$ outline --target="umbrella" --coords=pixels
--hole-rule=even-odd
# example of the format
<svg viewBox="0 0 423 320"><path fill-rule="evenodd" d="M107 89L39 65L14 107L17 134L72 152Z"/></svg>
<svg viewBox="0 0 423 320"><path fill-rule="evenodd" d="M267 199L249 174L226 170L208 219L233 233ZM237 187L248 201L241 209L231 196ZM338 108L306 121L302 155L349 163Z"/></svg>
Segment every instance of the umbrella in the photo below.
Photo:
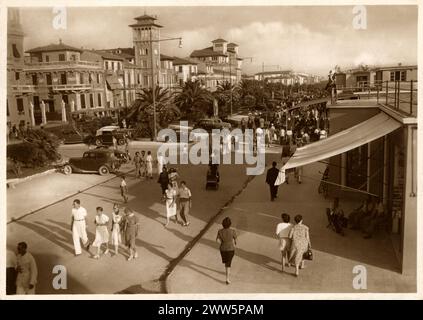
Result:
<svg viewBox="0 0 423 320"><path fill-rule="evenodd" d="M62 103L62 122L67 122L66 115L66 105L64 101L62 99L61 105Z"/></svg>
<svg viewBox="0 0 423 320"><path fill-rule="evenodd" d="M46 114L46 107L44 101L42 101L41 104L41 109L42 123L43 125L47 123Z"/></svg>
<svg viewBox="0 0 423 320"><path fill-rule="evenodd" d="M75 104L74 100L71 100L70 107L70 111L73 112L75 111Z"/></svg>
<svg viewBox="0 0 423 320"><path fill-rule="evenodd" d="M34 106L32 102L31 101L29 106L30 116L31 126L35 126L34 108Z"/></svg>

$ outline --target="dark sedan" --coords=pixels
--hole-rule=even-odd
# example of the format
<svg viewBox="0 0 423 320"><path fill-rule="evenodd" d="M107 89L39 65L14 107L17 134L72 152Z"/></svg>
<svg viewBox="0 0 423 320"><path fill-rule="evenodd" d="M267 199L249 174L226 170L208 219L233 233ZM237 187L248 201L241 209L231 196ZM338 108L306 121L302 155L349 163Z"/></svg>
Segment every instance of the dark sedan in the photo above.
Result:
<svg viewBox="0 0 423 320"><path fill-rule="evenodd" d="M116 157L114 150L101 148L84 152L83 157L74 158L70 158L68 162L64 166L62 171L66 174L71 174L72 172L85 173L97 173L101 175L106 175L119 169L122 161Z"/></svg>

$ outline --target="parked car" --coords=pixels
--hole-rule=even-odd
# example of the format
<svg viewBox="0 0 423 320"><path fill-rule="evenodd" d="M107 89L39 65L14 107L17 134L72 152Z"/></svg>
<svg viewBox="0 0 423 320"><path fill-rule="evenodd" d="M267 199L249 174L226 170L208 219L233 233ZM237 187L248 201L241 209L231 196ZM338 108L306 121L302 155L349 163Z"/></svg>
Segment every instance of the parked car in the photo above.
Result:
<svg viewBox="0 0 423 320"><path fill-rule="evenodd" d="M194 129L199 128L203 129L209 132L210 132L214 129L219 129L221 130L225 128L230 129L231 129L231 124L226 122L224 122L220 119L216 118L212 118L208 119L202 119L197 122L194 127Z"/></svg>
<svg viewBox="0 0 423 320"><path fill-rule="evenodd" d="M73 172L86 173L98 173L101 175L106 175L119 169L122 161L118 159L115 155L115 150L112 150L104 148L98 148L100 149L95 149L84 152L82 157L71 158L64 164L63 168L63 172L68 175Z"/></svg>
<svg viewBox="0 0 423 320"><path fill-rule="evenodd" d="M94 142L97 146L108 145L113 145L113 137L115 137L118 145L122 145L125 144L125 132L120 131L120 128L117 126L107 126L101 128L96 131L96 135L94 141Z"/></svg>
<svg viewBox="0 0 423 320"><path fill-rule="evenodd" d="M130 155L123 151L113 149L109 149L109 147L107 146L97 146L95 150L109 150L113 152L114 152L115 157L119 160L121 164L125 164L130 162Z"/></svg>

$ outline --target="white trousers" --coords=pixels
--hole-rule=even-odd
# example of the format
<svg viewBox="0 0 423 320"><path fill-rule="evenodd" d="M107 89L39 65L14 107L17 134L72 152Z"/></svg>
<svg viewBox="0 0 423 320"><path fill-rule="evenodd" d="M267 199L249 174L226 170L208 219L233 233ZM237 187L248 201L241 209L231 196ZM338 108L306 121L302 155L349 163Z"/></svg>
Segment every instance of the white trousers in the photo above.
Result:
<svg viewBox="0 0 423 320"><path fill-rule="evenodd" d="M16 294L19 295L31 295L35 294L35 285L33 289L25 288L22 286L17 286L16 289Z"/></svg>
<svg viewBox="0 0 423 320"><path fill-rule="evenodd" d="M81 254L81 246L80 241L82 238L82 240L85 246L87 244L88 240L86 229L86 225L85 220L81 220L83 221L74 221L73 224L72 232L75 254Z"/></svg>

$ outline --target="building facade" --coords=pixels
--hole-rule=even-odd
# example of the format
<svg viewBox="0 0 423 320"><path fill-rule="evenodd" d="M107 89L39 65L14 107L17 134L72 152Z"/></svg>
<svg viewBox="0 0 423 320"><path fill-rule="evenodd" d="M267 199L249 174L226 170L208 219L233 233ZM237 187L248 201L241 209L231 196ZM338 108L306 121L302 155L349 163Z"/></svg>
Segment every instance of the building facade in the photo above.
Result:
<svg viewBox="0 0 423 320"><path fill-rule="evenodd" d="M417 81L417 65L403 65L400 63L395 66L382 66L376 67L362 66L344 71L340 70L336 72L336 80L337 88L342 89L344 88L349 89L375 89L377 86L382 87L383 83L396 81L403 82Z"/></svg>
<svg viewBox="0 0 423 320"><path fill-rule="evenodd" d="M295 72L291 70L283 70L279 71L266 71L254 74L254 79L260 81L266 81L270 83L280 83L287 86L288 85L301 84L299 85L306 84L314 84L320 82L321 78L317 76L305 73Z"/></svg>
<svg viewBox="0 0 423 320"><path fill-rule="evenodd" d="M199 50L195 50L191 53L190 58L199 63L199 75L207 89L214 91L217 85L226 81L231 83L234 85L241 81L243 59L239 55L239 46L234 43L229 43L225 40L220 38L212 41L212 46Z"/></svg>
<svg viewBox="0 0 423 320"><path fill-rule="evenodd" d="M329 185L330 193L343 197L358 196L362 191L363 199L368 193L373 198L382 200L387 218L387 224L380 232L386 232L391 241L386 243L396 252L400 272L406 275L415 276L417 259L417 147L417 120L416 113L408 113L397 109L391 104L387 104L383 96L378 101L373 98L347 101L339 101L336 105L328 106L330 122L330 135L348 130L377 116L383 115L386 119L386 125L381 125L382 129L390 123L395 125L393 129L378 135L369 142L349 151L330 158L329 163L329 181L333 184ZM368 132L361 132L361 136L367 136ZM374 134L378 129L369 128ZM414 107L417 109L417 100Z"/></svg>
<svg viewBox="0 0 423 320"><path fill-rule="evenodd" d="M14 126L19 127L19 125L26 124L31 122L30 115L30 103L36 88L27 81L27 76L24 69L25 68L24 53L24 35L20 21L19 10L17 9L8 8L7 41L7 98L6 102L7 114L7 125L11 128Z"/></svg>

